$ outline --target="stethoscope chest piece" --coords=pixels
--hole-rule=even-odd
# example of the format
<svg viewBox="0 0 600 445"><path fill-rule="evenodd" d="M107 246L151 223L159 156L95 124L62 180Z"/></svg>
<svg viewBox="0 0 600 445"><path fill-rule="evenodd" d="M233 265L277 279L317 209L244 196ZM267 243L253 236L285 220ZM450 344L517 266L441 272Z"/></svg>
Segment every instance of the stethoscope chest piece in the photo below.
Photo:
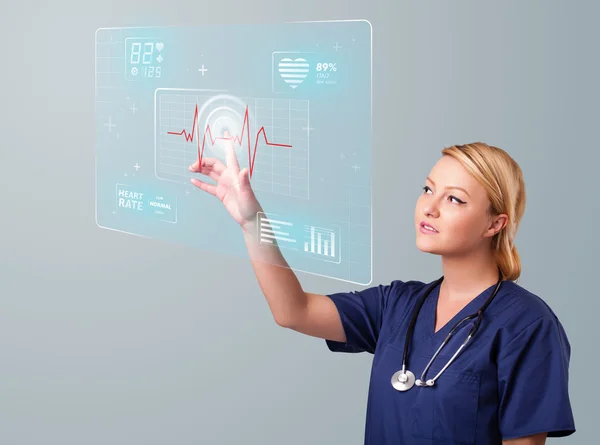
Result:
<svg viewBox="0 0 600 445"><path fill-rule="evenodd" d="M413 387L415 383L415 375L411 371L407 370L404 373L401 369L393 374L391 381L392 385L396 390L401 391L406 391Z"/></svg>

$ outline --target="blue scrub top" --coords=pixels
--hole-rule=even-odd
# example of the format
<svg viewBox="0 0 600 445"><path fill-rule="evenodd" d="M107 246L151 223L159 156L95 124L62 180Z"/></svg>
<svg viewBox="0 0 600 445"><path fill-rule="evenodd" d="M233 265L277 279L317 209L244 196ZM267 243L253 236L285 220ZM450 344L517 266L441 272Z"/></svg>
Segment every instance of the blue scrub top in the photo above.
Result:
<svg viewBox="0 0 600 445"><path fill-rule="evenodd" d="M328 294L337 307L347 339L347 343L325 340L329 349L335 352L366 352L374 354L369 387L364 441L366 445L471 444L484 445L501 444L503 440L547 431L549 437L567 436L576 431L568 391L568 372L570 356L570 345L562 325L548 305L540 298L511 281L504 281L494 299L486 310L478 332L432 387L414 387L404 392L398 392L391 384L392 375L402 368L402 355L407 329L417 301L429 285L419 281L397 281L359 291ZM455 323L466 316L476 312L494 290L495 283L471 301L449 322L435 334L434 330L439 284L434 288L419 311L406 366L418 377ZM473 323L464 323L437 357L427 374L427 379L433 378L455 352L466 337Z"/></svg>

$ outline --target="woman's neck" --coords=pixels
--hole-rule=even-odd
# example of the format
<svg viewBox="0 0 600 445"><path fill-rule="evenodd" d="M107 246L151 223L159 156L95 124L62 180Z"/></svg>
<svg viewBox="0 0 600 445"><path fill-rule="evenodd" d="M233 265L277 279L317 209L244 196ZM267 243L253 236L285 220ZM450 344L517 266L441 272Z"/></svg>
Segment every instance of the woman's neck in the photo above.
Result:
<svg viewBox="0 0 600 445"><path fill-rule="evenodd" d="M498 279L498 268L491 251L482 249L481 251L469 253L468 255L452 257L442 256L442 264L444 279L441 286L440 292L447 300L452 301L466 300L474 298L486 289L496 283Z"/></svg>

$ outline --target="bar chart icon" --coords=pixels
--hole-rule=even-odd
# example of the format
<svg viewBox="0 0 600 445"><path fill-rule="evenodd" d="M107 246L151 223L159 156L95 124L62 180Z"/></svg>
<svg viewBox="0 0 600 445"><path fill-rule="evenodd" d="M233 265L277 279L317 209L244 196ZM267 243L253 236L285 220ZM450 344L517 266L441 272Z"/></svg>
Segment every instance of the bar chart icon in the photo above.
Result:
<svg viewBox="0 0 600 445"><path fill-rule="evenodd" d="M314 226L305 226L305 231L306 233L304 245L304 252L305 252L319 256L323 259L336 260L336 263L339 259L339 230L333 229L322 228Z"/></svg>

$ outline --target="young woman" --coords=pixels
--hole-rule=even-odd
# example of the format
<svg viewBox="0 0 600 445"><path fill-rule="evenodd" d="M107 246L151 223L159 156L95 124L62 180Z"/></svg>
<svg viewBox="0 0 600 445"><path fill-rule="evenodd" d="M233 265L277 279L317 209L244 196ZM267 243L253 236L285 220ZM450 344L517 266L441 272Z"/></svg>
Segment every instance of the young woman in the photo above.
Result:
<svg viewBox="0 0 600 445"><path fill-rule="evenodd" d="M323 295L305 292L278 249L259 249L257 241L256 213L263 211L252 190L246 169L240 170L233 147L228 144L226 165L214 158L206 158L190 166L190 170L210 177L217 182L214 186L194 178L191 183L221 200L230 214L241 226L256 275L276 322L281 326L312 336L323 338L331 351L350 352L368 352L374 354L368 397L365 444L479 444L544 444L547 437L566 436L576 431L568 393L570 344L559 320L544 301L516 283L521 271L520 260L514 241L525 206L525 189L520 167L504 150L480 142L442 149L442 156L427 177L415 211L416 244L421 251L440 255L444 276L430 283L396 280L364 290Z"/></svg>

